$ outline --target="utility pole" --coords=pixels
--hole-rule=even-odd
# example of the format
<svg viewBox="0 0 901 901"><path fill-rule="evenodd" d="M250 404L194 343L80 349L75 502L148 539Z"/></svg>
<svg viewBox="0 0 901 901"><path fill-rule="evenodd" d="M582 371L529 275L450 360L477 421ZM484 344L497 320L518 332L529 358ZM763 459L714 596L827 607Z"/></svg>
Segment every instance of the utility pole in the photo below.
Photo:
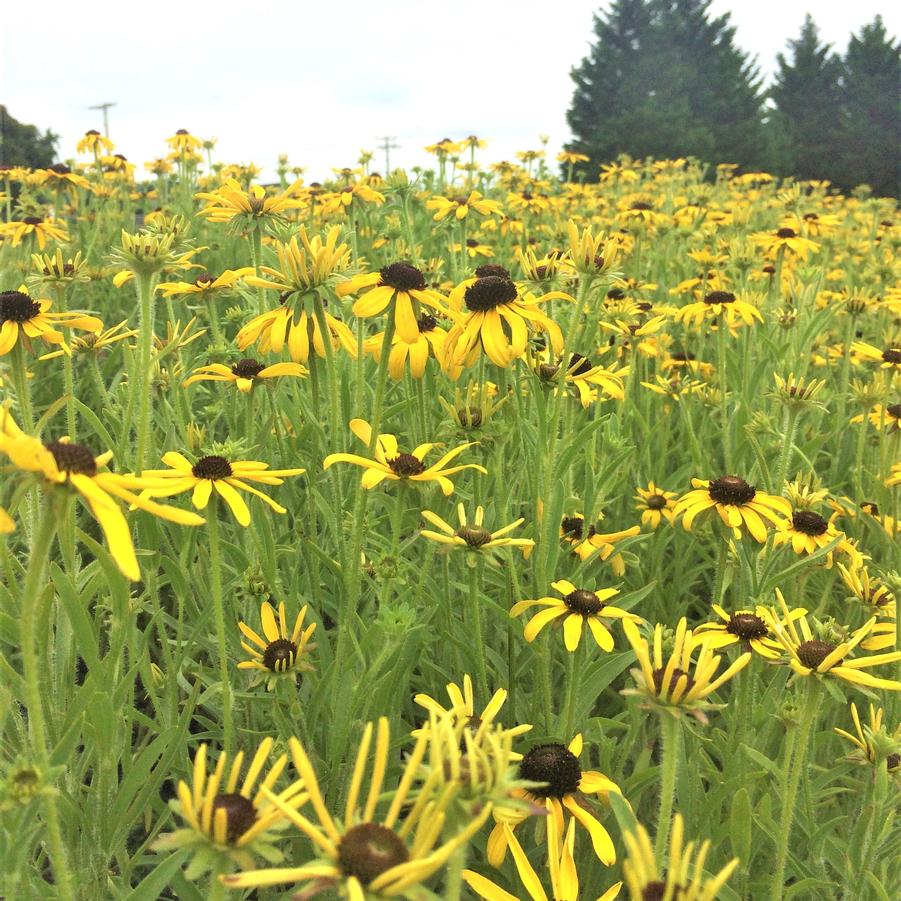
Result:
<svg viewBox="0 0 901 901"><path fill-rule="evenodd" d="M390 151L393 149L399 149L400 145L395 142L396 136L381 136L376 139L381 143L377 145L384 153L385 157L385 176L387 177L390 172Z"/></svg>
<svg viewBox="0 0 901 901"><path fill-rule="evenodd" d="M90 110L99 109L103 111L104 131L104 136L109 139L108 116L108 109L117 104L114 102L106 102L89 107Z"/></svg>

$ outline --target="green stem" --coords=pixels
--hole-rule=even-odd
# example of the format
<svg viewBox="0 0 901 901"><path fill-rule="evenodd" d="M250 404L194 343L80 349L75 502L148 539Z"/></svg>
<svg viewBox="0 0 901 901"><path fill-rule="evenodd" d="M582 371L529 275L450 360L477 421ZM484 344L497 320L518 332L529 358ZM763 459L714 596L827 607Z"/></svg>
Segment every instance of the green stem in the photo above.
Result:
<svg viewBox="0 0 901 901"><path fill-rule="evenodd" d="M76 418L74 402L75 395L74 388L73 361L70 354L63 354L64 383L66 396L67 433L73 443L77 442L76 425ZM59 312L64 313L68 311L66 290L61 286L56 289L57 308Z"/></svg>
<svg viewBox="0 0 901 901"><path fill-rule="evenodd" d="M818 704L819 685L815 676L805 678L806 688L801 697L800 718L797 728L793 755L790 747L786 755L783 773L784 790L782 794L783 804L782 814L772 886L770 894L771 901L782 901L789 842L793 823L799 783L807 761L812 729Z"/></svg>
<svg viewBox="0 0 901 901"><path fill-rule="evenodd" d="M15 387L16 396L22 428L27 433L33 436L35 427L34 413L31 399L30 386L24 348L21 340L17 340L11 351L11 374L13 383Z"/></svg>
<svg viewBox="0 0 901 901"><path fill-rule="evenodd" d="M799 422L799 414L797 410L790 406L785 411L783 442L772 489L777 494L781 493L784 482L790 471L790 466L793 455L794 444Z"/></svg>
<svg viewBox="0 0 901 901"><path fill-rule="evenodd" d="M40 675L47 662L41 658L38 637L37 617L44 586L44 573L62 510L59 502L45 504L31 544L28 566L22 590L20 617L21 652L29 728L33 752L44 772L49 767L50 753L47 742L47 732L40 686ZM42 795L54 881L61 899L75 899L67 852L62 840L55 790L49 789Z"/></svg>
<svg viewBox="0 0 901 901"><path fill-rule="evenodd" d="M728 330L724 317L720 317L717 333L718 367L720 394L720 425L721 429L725 471L730 474L732 465L731 438L731 430L729 421L727 387L727 348Z"/></svg>
<svg viewBox="0 0 901 901"><path fill-rule="evenodd" d="M468 575L468 614L471 624L473 641L475 648L478 690L483 698L488 698L488 689L487 666L482 623L480 590L482 562L480 557L476 566L469 566Z"/></svg>
<svg viewBox="0 0 901 901"><path fill-rule="evenodd" d="M146 465L150 441L151 410L152 404L152 357L154 330L154 292L156 276L144 273L135 273L136 287L139 304L138 371L130 378L132 399L137 392L138 413L137 430L137 447L135 457L135 469L138 475L142 473Z"/></svg>
<svg viewBox="0 0 901 901"><path fill-rule="evenodd" d="M447 883L444 895L445 901L459 901L463 897L463 880L462 876L466 860L468 843L464 842L453 852L448 862L448 870Z"/></svg>
<svg viewBox="0 0 901 901"><path fill-rule="evenodd" d="M228 673L228 654L227 650L223 601L221 558L219 536L218 504L215 495L210 500L207 516L207 523L210 547L211 588L213 599L221 685L222 689L223 731L223 744L225 753L230 753L232 742L232 710L231 691Z"/></svg>
<svg viewBox="0 0 901 901"><path fill-rule="evenodd" d="M662 747L662 773L655 850L658 867L664 866L674 801L676 776L682 749L682 731L681 720L663 711L660 716Z"/></svg>
<svg viewBox="0 0 901 901"><path fill-rule="evenodd" d="M562 740L567 741L572 737L574 725L574 712L577 687L579 683L583 655L581 651L581 647L577 647L575 651L566 655L566 676L567 680L565 705L562 730L558 730Z"/></svg>

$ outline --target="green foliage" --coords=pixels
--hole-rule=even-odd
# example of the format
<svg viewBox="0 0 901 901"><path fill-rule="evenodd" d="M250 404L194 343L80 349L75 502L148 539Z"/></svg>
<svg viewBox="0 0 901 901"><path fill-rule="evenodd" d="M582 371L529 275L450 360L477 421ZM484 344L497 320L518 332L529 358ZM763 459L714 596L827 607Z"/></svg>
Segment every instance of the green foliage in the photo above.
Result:
<svg viewBox="0 0 901 901"><path fill-rule="evenodd" d="M36 168L49 166L55 158L58 136L48 130L42 135L34 125L28 125L20 122L9 113L5 105L0 105L0 165L9 166L21 165Z"/></svg>

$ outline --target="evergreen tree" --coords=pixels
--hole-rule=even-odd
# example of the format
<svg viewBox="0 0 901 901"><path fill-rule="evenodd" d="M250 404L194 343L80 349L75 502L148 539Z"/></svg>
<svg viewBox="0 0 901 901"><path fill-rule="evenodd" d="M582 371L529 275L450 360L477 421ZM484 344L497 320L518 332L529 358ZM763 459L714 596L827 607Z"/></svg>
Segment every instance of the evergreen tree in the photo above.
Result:
<svg viewBox="0 0 901 901"><path fill-rule="evenodd" d="M589 155L591 169L623 152L639 157L650 155L657 157L691 155L711 161L729 160L754 165L762 165L761 101L756 73L744 54L733 44L734 32L725 15L711 20L708 16L709 0L616 0L606 14L594 16L594 42L588 56L571 73L576 86L567 119L575 137L570 148Z"/></svg>
<svg viewBox="0 0 901 901"><path fill-rule="evenodd" d="M42 136L35 126L23 124L10 115L4 105L0 105L0 165L12 166L17 165L39 168L51 165L55 157L55 147L58 137L48 130Z"/></svg>
<svg viewBox="0 0 901 901"><path fill-rule="evenodd" d="M901 184L901 95L898 90L901 83L901 44L888 36L881 17L877 16L873 22L863 27L859 36L852 36L844 59L845 74L843 88L845 115L843 134L842 172L839 181L846 187L867 182L877 194L897 195Z"/></svg>
<svg viewBox="0 0 901 901"><path fill-rule="evenodd" d="M820 43L818 29L808 13L797 40L789 41L790 60L780 53L777 58L778 68L770 94L775 106L771 119L775 134L781 139L780 172L807 179L837 178L841 175L837 168L841 154L843 125L842 62L826 45Z"/></svg>

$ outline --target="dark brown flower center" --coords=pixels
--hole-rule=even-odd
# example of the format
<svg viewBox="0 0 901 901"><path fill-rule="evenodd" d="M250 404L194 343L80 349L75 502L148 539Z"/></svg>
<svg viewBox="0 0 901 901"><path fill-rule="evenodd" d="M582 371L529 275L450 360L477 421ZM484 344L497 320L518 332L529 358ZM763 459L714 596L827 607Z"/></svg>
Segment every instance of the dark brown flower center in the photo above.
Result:
<svg viewBox="0 0 901 901"><path fill-rule="evenodd" d="M561 523L561 531L566 535L574 538L581 539L584 527L584 519L581 517L565 517Z"/></svg>
<svg viewBox="0 0 901 901"><path fill-rule="evenodd" d="M744 479L736 476L725 476L711 482L708 489L709 496L719 504L743 505L751 502L755 497L756 489L748 484Z"/></svg>
<svg viewBox="0 0 901 901"><path fill-rule="evenodd" d="M574 613L580 614L584 616L589 616L599 613L605 605L594 592L582 589L577 589L565 596L564 601L567 607Z"/></svg>
<svg viewBox="0 0 901 901"><path fill-rule="evenodd" d="M228 478L232 476L233 472L231 465L227 459L218 455L209 455L201 458L192 466L192 473L195 478L216 480Z"/></svg>
<svg viewBox="0 0 901 901"><path fill-rule="evenodd" d="M297 654L297 647L294 642L284 638L280 638L268 644L263 655L263 663L270 670L274 672L285 672L294 666Z"/></svg>
<svg viewBox="0 0 901 901"><path fill-rule="evenodd" d="M886 411L888 415L892 418L897 420L901 420L901 403L886 406Z"/></svg>
<svg viewBox="0 0 901 901"><path fill-rule="evenodd" d="M901 349L895 348L888 348L882 352L882 360L887 363L896 365L901 364Z"/></svg>
<svg viewBox="0 0 901 901"><path fill-rule="evenodd" d="M579 788L582 772L577 758L567 747L559 743L550 743L535 747L524 756L519 767L519 778L543 784L545 785L529 789L529 793L539 798L553 797L560 798L566 795L575 793Z"/></svg>
<svg viewBox="0 0 901 901"><path fill-rule="evenodd" d="M611 288L607 293L607 298L611 299L616 301L624 299L626 295L624 290L620 288Z"/></svg>
<svg viewBox="0 0 901 901"><path fill-rule="evenodd" d="M667 888L667 883L660 881L653 881L644 886L642 890L642 901L662 901L666 894Z"/></svg>
<svg viewBox="0 0 901 901"><path fill-rule="evenodd" d="M667 689L667 695L671 695L681 677L686 676L687 682L683 696L693 687L695 681L689 673L679 668L674 668ZM666 670L665 668L653 669L653 679L655 691L659 695L662 690L664 677Z"/></svg>
<svg viewBox="0 0 901 901"><path fill-rule="evenodd" d="M592 370L593 365L590 359L578 353L572 353L569 364L569 371L574 376L582 375Z"/></svg>
<svg viewBox="0 0 901 901"><path fill-rule="evenodd" d="M642 201L637 201L631 205L630 209L636 211L649 211L653 209L652 204Z"/></svg>
<svg viewBox="0 0 901 901"><path fill-rule="evenodd" d="M437 320L432 316L428 314L422 314L418 319L418 327L420 332L423 333L430 332L436 329L437 325Z"/></svg>
<svg viewBox="0 0 901 901"><path fill-rule="evenodd" d="M798 236L795 230L789 227L785 227L780 229L776 232L776 236L781 239L788 239L793 238Z"/></svg>
<svg viewBox="0 0 901 901"><path fill-rule="evenodd" d="M506 268L497 264L486 264L479 266L475 271L476 278L484 278L489 276L493 276L509 280L511 275Z"/></svg>
<svg viewBox="0 0 901 901"><path fill-rule="evenodd" d="M40 314L40 305L29 296L19 291L5 291L0 294L0 322L11 321L19 323L25 322Z"/></svg>
<svg viewBox="0 0 901 901"><path fill-rule="evenodd" d="M792 514L792 518L793 528L798 531L810 536L818 536L824 534L828 528L828 523L823 517L811 511L799 511Z"/></svg>
<svg viewBox="0 0 901 901"><path fill-rule="evenodd" d="M426 286L424 276L420 270L409 263L400 261L391 264L380 269L380 285L389 286L399 291L424 290Z"/></svg>
<svg viewBox="0 0 901 901"><path fill-rule="evenodd" d="M44 221L41 217L27 216L22 220L25 224L34 226L42 224Z"/></svg>
<svg viewBox="0 0 901 901"><path fill-rule="evenodd" d="M69 473L84 474L90 476L96 475L97 469L94 457L89 449L79 444L58 442L54 441L45 445L46 449L50 451L54 458L58 469Z"/></svg>
<svg viewBox="0 0 901 901"><path fill-rule="evenodd" d="M478 428L482 425L483 415L481 408L470 406L469 407L458 409L457 412L461 425L465 427Z"/></svg>
<svg viewBox="0 0 901 901"><path fill-rule="evenodd" d="M646 501L647 507L652 510L660 510L665 508L667 501L666 497L660 494L652 494Z"/></svg>
<svg viewBox="0 0 901 901"><path fill-rule="evenodd" d="M99 131L92 129L85 132L85 136L99 136Z"/></svg>
<svg viewBox="0 0 901 901"><path fill-rule="evenodd" d="M491 310L501 305L511 303L517 299L518 295L516 286L510 279L497 276L490 275L478 278L466 290L464 296L465 305L471 312L483 312Z"/></svg>
<svg viewBox="0 0 901 901"><path fill-rule="evenodd" d="M479 548L483 546L491 540L491 533L483 527L479 526L463 526L455 532L456 536L462 538L468 546L475 548Z"/></svg>
<svg viewBox="0 0 901 901"><path fill-rule="evenodd" d="M257 812L251 800L238 793L224 793L216 796L213 801L213 823L215 819L217 810L222 810L226 811L226 840L228 844L233 844L256 822Z"/></svg>
<svg viewBox="0 0 901 901"><path fill-rule="evenodd" d="M396 457L387 461L389 466L396 474L402 478L406 478L423 473L426 468L423 462L411 454L407 453L401 453Z"/></svg>
<svg viewBox="0 0 901 901"><path fill-rule="evenodd" d="M704 303L710 305L721 305L734 303L736 300L735 294L731 292L721 291L714 291L707 294L704 298Z"/></svg>
<svg viewBox="0 0 901 901"><path fill-rule="evenodd" d="M727 631L741 639L748 641L766 636L768 631L765 623L762 618L754 614L746 612L740 612L732 615L726 627Z"/></svg>
<svg viewBox="0 0 901 901"><path fill-rule="evenodd" d="M382 825L373 823L363 823L350 828L341 839L338 848L338 861L345 876L354 876L365 886L387 871L409 861L409 852L403 842L394 831Z"/></svg>
<svg viewBox="0 0 901 901"><path fill-rule="evenodd" d="M207 273L198 276L194 281L194 285L201 288L207 287L215 281L214 277Z"/></svg>
<svg viewBox="0 0 901 901"><path fill-rule="evenodd" d="M255 379L266 367L266 365L255 360L247 358L240 361L231 367L232 373L239 378L248 379Z"/></svg>
<svg viewBox="0 0 901 901"><path fill-rule="evenodd" d="M819 640L811 640L801 643L797 649L797 654L800 661L804 666L814 670L819 666L836 647L834 644Z"/></svg>
<svg viewBox="0 0 901 901"><path fill-rule="evenodd" d="M862 511L866 513L875 517L879 517L879 509L878 505L874 502L868 502L864 501L866 502L861 502L860 507Z"/></svg>
<svg viewBox="0 0 901 901"><path fill-rule="evenodd" d="M58 175L66 175L71 174L72 171L71 168L62 163L58 163L52 165L48 167L48 171L51 171Z"/></svg>

